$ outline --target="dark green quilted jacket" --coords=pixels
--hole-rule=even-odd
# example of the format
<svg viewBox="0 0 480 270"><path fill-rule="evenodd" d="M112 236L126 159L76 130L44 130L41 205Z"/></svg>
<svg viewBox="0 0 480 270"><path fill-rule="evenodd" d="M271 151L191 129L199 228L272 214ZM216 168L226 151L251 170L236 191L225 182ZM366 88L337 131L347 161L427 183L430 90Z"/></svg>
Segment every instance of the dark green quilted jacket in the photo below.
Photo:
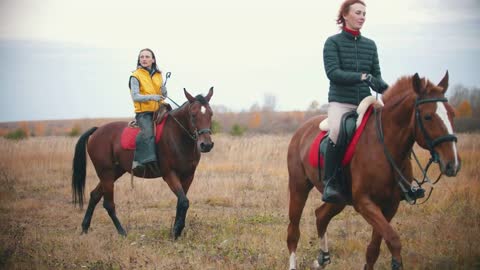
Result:
<svg viewBox="0 0 480 270"><path fill-rule="evenodd" d="M374 41L365 37L360 35L356 37L350 33L343 30L341 33L329 37L325 43L323 53L325 70L330 83L328 98L328 102L337 102L358 105L363 98L371 95L370 88L365 82L361 81L361 74L364 73L373 75L372 80L375 86L374 91L381 93L389 87L382 79L378 57L377 49Z"/></svg>

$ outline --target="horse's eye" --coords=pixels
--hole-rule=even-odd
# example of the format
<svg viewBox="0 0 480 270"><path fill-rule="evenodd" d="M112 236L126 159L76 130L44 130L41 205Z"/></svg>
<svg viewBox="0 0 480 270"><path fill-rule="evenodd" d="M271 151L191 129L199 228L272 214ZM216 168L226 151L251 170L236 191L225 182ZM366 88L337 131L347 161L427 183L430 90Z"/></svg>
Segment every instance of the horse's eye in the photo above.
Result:
<svg viewBox="0 0 480 270"><path fill-rule="evenodd" d="M432 120L432 116L430 114L426 114L424 117L425 120L428 121Z"/></svg>

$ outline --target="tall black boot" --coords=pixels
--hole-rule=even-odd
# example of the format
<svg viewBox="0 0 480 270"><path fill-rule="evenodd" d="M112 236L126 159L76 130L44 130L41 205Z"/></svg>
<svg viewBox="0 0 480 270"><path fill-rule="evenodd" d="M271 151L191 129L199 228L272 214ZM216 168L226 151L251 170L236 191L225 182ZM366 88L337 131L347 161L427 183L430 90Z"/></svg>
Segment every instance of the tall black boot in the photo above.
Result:
<svg viewBox="0 0 480 270"><path fill-rule="evenodd" d="M153 112L144 112L142 113L136 113L136 119L137 123L140 127L141 130L138 134L136 138L136 145L132 167L133 170L141 172L145 170L146 165L155 164L157 159L156 154L155 141L152 118L153 118Z"/></svg>
<svg viewBox="0 0 480 270"><path fill-rule="evenodd" d="M343 156L343 152L341 148L334 143L330 138L327 138L327 145L324 160L325 160L324 167L325 172L323 182L324 180L324 187L322 200L326 202L333 203L341 204L347 201L342 193L341 164L341 160Z"/></svg>

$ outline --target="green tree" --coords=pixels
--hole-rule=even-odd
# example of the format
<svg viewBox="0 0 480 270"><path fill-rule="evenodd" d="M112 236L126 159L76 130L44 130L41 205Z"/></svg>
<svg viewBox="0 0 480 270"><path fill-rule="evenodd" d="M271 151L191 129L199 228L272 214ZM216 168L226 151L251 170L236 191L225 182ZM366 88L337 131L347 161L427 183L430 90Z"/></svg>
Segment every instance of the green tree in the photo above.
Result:
<svg viewBox="0 0 480 270"><path fill-rule="evenodd" d="M73 137L79 136L81 132L80 127L76 125L68 132L68 136Z"/></svg>
<svg viewBox="0 0 480 270"><path fill-rule="evenodd" d="M216 121L217 120L212 120L212 133L214 134L222 132L223 127L221 126L220 122Z"/></svg>
<svg viewBox="0 0 480 270"><path fill-rule="evenodd" d="M10 139L17 140L25 139L29 136L28 135L23 128L19 128L15 130L6 134L5 137L6 139Z"/></svg>
<svg viewBox="0 0 480 270"><path fill-rule="evenodd" d="M233 136L241 136L245 133L246 129L246 127L244 127L238 124L234 124L231 129L230 134Z"/></svg>

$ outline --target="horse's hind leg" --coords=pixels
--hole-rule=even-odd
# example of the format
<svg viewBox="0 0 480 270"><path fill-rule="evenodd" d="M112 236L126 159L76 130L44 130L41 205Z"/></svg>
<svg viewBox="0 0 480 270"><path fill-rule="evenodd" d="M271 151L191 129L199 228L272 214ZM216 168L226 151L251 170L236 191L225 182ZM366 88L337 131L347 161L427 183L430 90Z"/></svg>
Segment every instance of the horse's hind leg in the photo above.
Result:
<svg viewBox="0 0 480 270"><path fill-rule="evenodd" d="M107 171L103 171L100 176L102 189L104 196L104 200L103 205L105 209L106 209L116 228L118 233L123 236L126 236L127 234L117 217L115 208L114 199L114 181L119 177L115 177L113 170L109 170Z"/></svg>
<svg viewBox="0 0 480 270"><path fill-rule="evenodd" d="M96 206L102 197L103 195L102 191L101 186L102 185L98 184L95 189L91 190L90 197L87 210L86 211L82 224L82 234L84 234L88 233L88 229L89 229L93 213Z"/></svg>
<svg viewBox="0 0 480 270"><path fill-rule="evenodd" d="M319 207L315 210L317 231L319 237L321 245L319 254L316 263L313 264L317 267L323 267L330 263L330 256L328 248L327 232L326 232L328 225L332 218L342 211L345 207L345 204L338 204L324 203Z"/></svg>
<svg viewBox="0 0 480 270"><path fill-rule="evenodd" d="M298 243L300 236L300 232L299 225L302 213L309 193L313 186L305 177L294 177L294 174L290 173L289 188L290 192L289 211L289 218L290 222L288 228L287 245L289 250L290 256L290 269L296 269L296 251Z"/></svg>

